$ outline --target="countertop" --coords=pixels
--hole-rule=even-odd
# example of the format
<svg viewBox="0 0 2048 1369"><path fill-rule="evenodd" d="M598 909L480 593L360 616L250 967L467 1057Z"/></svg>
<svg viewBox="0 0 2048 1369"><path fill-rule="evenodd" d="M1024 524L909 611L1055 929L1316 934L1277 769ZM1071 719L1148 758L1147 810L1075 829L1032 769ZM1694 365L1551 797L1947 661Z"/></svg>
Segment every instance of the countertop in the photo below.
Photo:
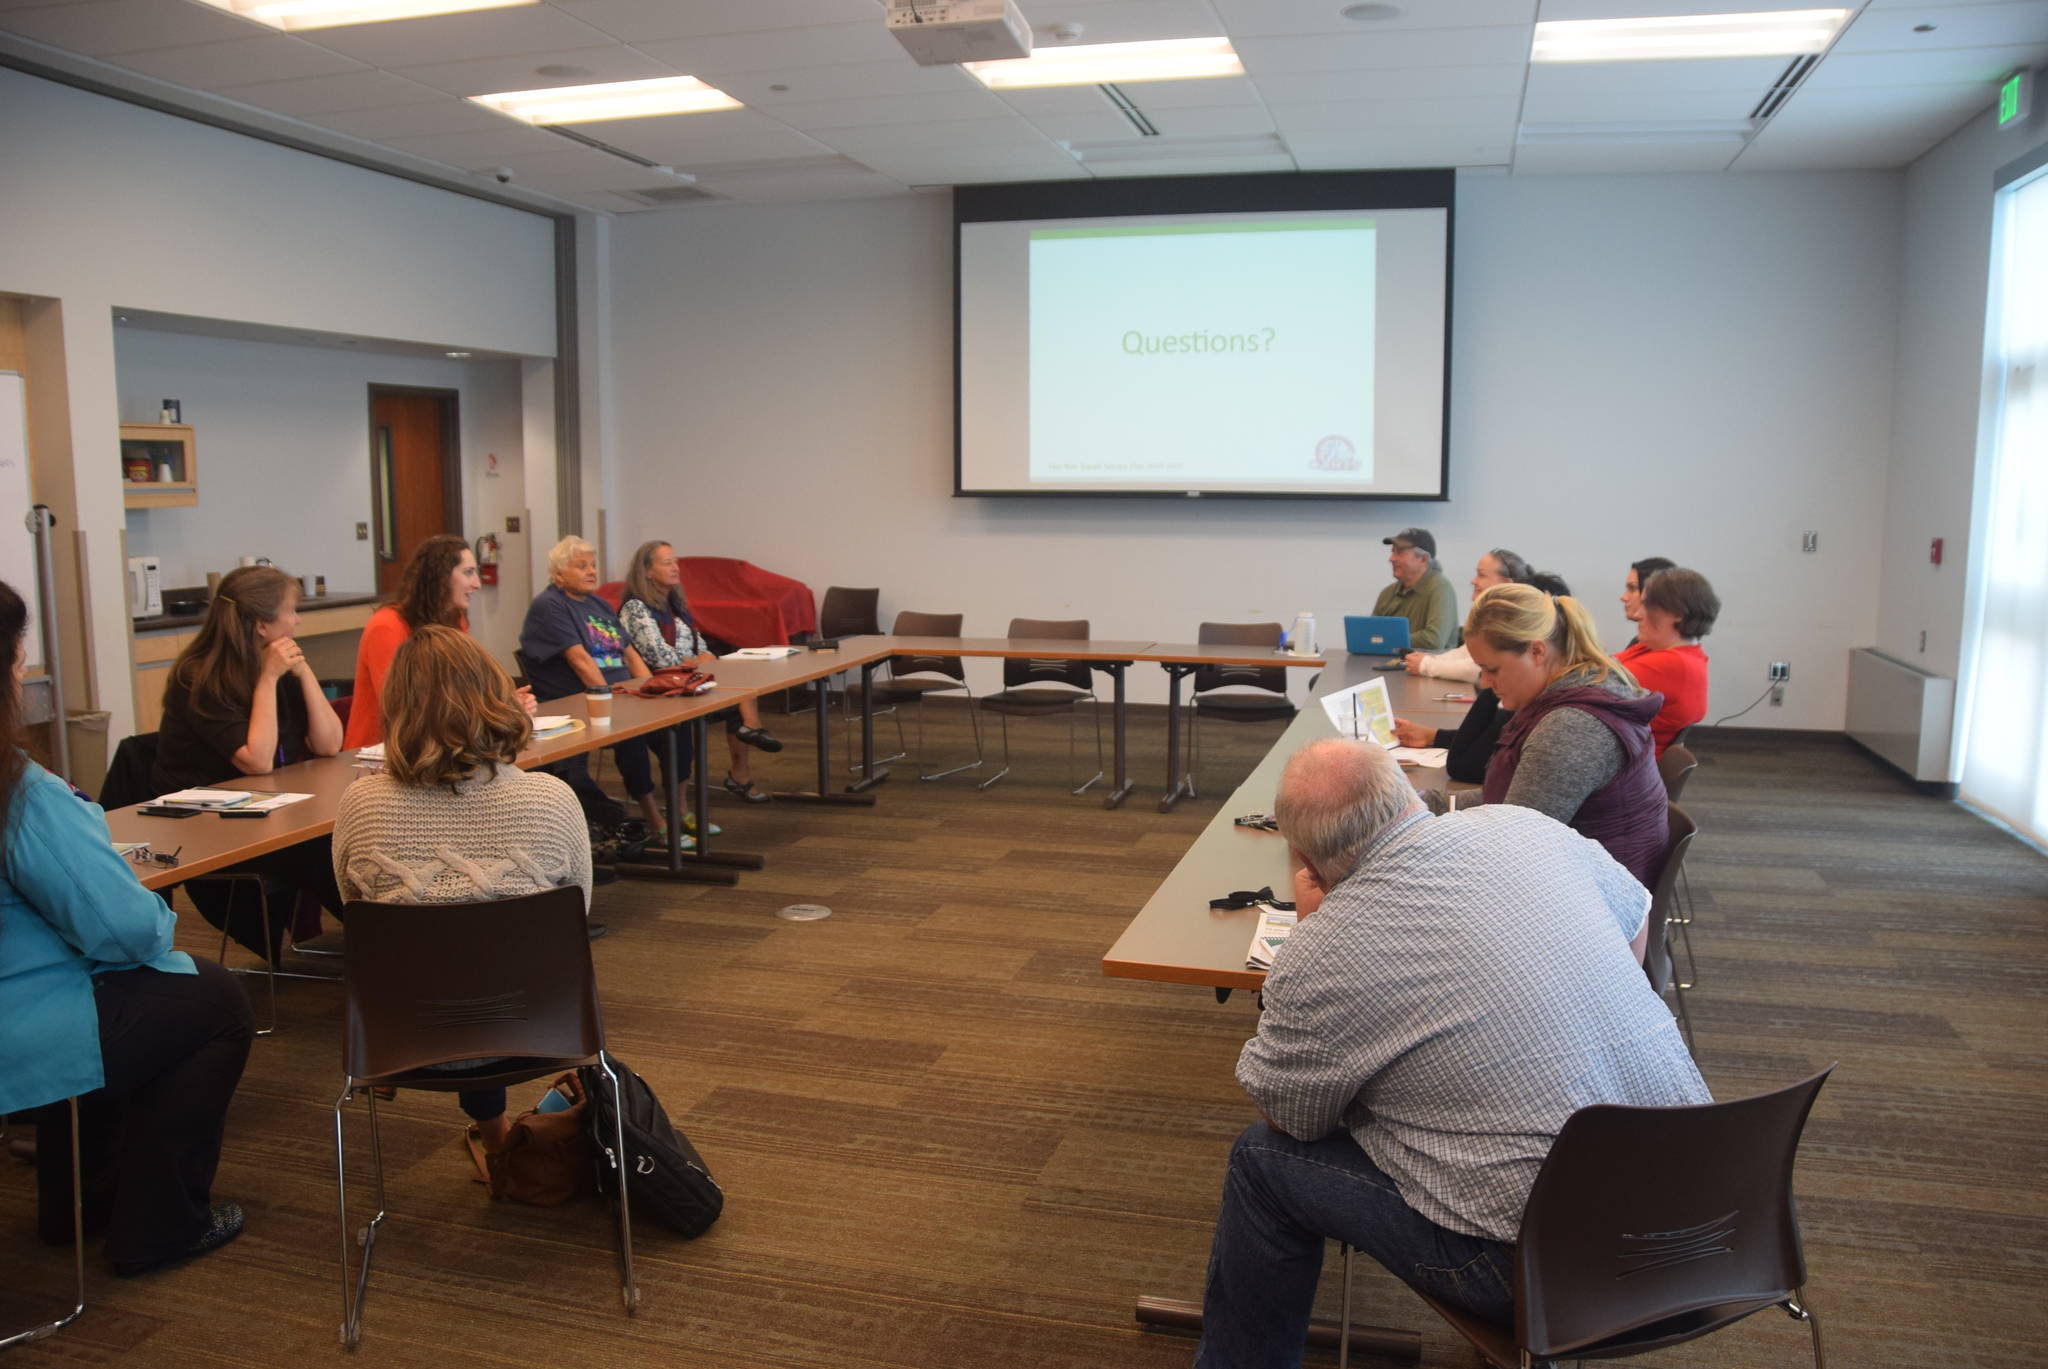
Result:
<svg viewBox="0 0 2048 1369"><path fill-rule="evenodd" d="M337 593L302 599L299 606L302 614L381 602L386 596L373 592L357 591ZM138 633L185 629L200 626L206 615L202 612L197 614L162 615L132 619L133 630Z"/></svg>

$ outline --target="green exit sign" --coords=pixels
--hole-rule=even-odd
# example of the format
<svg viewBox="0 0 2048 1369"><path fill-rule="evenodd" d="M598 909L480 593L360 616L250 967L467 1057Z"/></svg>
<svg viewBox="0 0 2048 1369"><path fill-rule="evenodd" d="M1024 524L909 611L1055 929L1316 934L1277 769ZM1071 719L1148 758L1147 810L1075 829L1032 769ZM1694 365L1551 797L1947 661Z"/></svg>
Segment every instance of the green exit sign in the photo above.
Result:
<svg viewBox="0 0 2048 1369"><path fill-rule="evenodd" d="M2003 127L2012 126L2026 119L2030 111L2031 80L2029 72L2018 72L2006 79L2000 87L1998 107L1998 126Z"/></svg>

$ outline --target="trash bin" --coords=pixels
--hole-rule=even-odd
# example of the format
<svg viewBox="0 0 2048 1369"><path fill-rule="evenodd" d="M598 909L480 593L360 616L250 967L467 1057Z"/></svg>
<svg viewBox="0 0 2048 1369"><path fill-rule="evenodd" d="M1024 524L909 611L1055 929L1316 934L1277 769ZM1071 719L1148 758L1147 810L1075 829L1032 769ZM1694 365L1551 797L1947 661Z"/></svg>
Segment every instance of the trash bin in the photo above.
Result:
<svg viewBox="0 0 2048 1369"><path fill-rule="evenodd" d="M97 794L107 772L109 756L110 711L71 711L67 716L71 771L68 777L72 784L90 794Z"/></svg>

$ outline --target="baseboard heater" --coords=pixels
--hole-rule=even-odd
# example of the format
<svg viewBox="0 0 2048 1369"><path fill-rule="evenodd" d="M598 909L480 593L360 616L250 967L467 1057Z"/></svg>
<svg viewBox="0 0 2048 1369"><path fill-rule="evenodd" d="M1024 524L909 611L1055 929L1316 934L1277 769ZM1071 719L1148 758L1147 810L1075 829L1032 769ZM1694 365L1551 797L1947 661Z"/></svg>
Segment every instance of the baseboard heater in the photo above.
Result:
<svg viewBox="0 0 2048 1369"><path fill-rule="evenodd" d="M1955 680L1919 669L1873 648L1859 648L1851 651L1848 685L1847 735L1918 782L1949 782L1949 767L1954 709Z"/></svg>

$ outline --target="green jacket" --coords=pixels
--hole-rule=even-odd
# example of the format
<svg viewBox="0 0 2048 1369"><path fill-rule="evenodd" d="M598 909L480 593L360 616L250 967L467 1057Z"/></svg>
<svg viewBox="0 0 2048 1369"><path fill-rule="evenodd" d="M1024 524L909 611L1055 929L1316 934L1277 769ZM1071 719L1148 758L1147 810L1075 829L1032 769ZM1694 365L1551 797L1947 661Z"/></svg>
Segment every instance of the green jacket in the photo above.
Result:
<svg viewBox="0 0 2048 1369"><path fill-rule="evenodd" d="M1397 580L1381 592L1374 606L1374 616L1407 618L1411 626L1411 644L1414 649L1432 651L1446 649L1458 643L1459 627L1455 590L1439 568L1433 565L1412 590L1403 588Z"/></svg>

